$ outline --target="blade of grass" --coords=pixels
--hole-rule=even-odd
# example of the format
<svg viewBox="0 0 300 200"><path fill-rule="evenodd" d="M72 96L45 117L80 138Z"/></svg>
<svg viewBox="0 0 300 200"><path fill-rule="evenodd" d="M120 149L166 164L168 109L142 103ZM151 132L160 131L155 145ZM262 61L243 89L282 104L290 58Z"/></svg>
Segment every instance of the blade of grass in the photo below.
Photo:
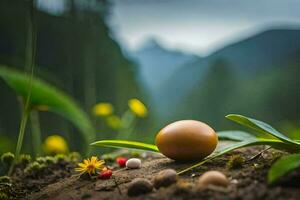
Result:
<svg viewBox="0 0 300 200"><path fill-rule="evenodd" d="M8 173L9 175L12 173L13 167L15 163L19 158L22 147L24 137L29 114L30 112L30 102L32 87L35 64L34 61L35 61L36 49L36 33L34 19L34 0L32 0L31 3L29 12L28 29L27 43L26 50L27 55L26 58L26 62L25 66L29 68L30 70L30 74L28 88L28 93L26 99L23 113L20 125L19 133L15 154L15 158L13 164L12 164Z"/></svg>
<svg viewBox="0 0 300 200"><path fill-rule="evenodd" d="M105 147L122 148L134 149L145 150L155 152L159 152L157 146L150 144L135 141L121 140L101 140L90 144L90 145L95 146Z"/></svg>
<svg viewBox="0 0 300 200"><path fill-rule="evenodd" d="M41 131L40 127L39 114L37 110L31 110L30 116L31 128L32 137L32 141L34 152L34 153L36 157L41 155Z"/></svg>

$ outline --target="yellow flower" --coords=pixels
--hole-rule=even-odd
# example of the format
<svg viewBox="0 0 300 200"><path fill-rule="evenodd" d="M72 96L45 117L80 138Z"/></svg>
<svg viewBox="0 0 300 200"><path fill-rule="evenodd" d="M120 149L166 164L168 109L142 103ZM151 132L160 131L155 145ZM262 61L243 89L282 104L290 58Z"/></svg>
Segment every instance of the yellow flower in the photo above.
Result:
<svg viewBox="0 0 300 200"><path fill-rule="evenodd" d="M68 152L68 147L67 143L64 138L58 135L52 135L48 137L47 137L45 141L44 140L43 148L46 154L64 154Z"/></svg>
<svg viewBox="0 0 300 200"><path fill-rule="evenodd" d="M148 111L147 110L146 106L139 100L135 98L134 99L130 99L128 103L128 105L132 112L139 117L144 117L146 116Z"/></svg>
<svg viewBox="0 0 300 200"><path fill-rule="evenodd" d="M118 129L119 129L121 125L121 121L120 117L116 116L117 115L113 115L108 117L107 117L106 121L107 125L113 129L117 130Z"/></svg>
<svg viewBox="0 0 300 200"><path fill-rule="evenodd" d="M83 174L84 173L89 173L87 174L91 175L96 173L96 170L102 169L105 162L103 161L105 160L97 160L99 159L95 156L92 156L91 159L84 159L84 161L83 162L78 164L79 167L74 169L76 170L75 171L79 172Z"/></svg>
<svg viewBox="0 0 300 200"><path fill-rule="evenodd" d="M94 105L92 109L93 114L97 116L107 116L112 114L114 109L113 108L112 104L108 103L99 103L95 105Z"/></svg>

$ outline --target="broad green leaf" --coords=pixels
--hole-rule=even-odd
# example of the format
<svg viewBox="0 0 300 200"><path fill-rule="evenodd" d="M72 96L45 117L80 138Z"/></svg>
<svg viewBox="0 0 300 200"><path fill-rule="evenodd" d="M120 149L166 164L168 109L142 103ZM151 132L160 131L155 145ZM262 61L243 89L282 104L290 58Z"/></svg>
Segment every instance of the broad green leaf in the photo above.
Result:
<svg viewBox="0 0 300 200"><path fill-rule="evenodd" d="M41 80L37 78L34 78L32 83L30 103L31 107L40 108L46 111L52 112L62 116L67 119L71 122L79 129L85 140L87 144L88 144L95 139L95 134L94 129L86 113L75 103L73 99L63 92ZM19 95L25 98L27 97L28 91L29 78L27 75L15 70L2 66L0 66L0 75L9 86Z"/></svg>
<svg viewBox="0 0 300 200"><path fill-rule="evenodd" d="M269 183L273 183L279 179L281 177L291 171L300 167L300 154L295 154L291 155L285 156L281 158L273 164L268 173L268 181Z"/></svg>
<svg viewBox="0 0 300 200"><path fill-rule="evenodd" d="M259 137L264 138L276 138L290 144L295 145L300 145L300 143L297 142L292 140L283 134L279 132L271 126L261 121L246 117L241 115L231 114L229 115L228 115L225 117L244 126L254 130L255 131L259 133L260 133Z"/></svg>
<svg viewBox="0 0 300 200"><path fill-rule="evenodd" d="M151 151L155 152L159 152L157 146L150 144L140 142L124 140L101 140L93 143L91 145L95 146L106 147L122 148L135 149Z"/></svg>
<svg viewBox="0 0 300 200"><path fill-rule="evenodd" d="M256 137L254 136L249 133L243 131L231 130L229 131L223 131L217 132L218 137L220 140L224 140L241 141L248 140Z"/></svg>

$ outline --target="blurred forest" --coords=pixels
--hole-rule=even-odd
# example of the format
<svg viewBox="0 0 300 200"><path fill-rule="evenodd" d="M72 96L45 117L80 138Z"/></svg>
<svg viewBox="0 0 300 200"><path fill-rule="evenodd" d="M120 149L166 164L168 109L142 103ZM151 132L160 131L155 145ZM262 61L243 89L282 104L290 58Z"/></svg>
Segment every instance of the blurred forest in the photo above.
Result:
<svg viewBox="0 0 300 200"><path fill-rule="evenodd" d="M62 14L58 16L44 12L45 11L35 10L35 16L37 31L37 37L36 68L35 75L43 79L71 95L86 112L90 113L93 105L99 101L109 102L113 104L116 113L122 113L126 109L128 99L135 97L140 99L145 100L144 95L136 80L137 67L133 62L125 57L117 43L111 38L111 34L105 21L106 16L108 15L109 3L105 1L83 1L69 0L67 10ZM0 64L15 68L25 72L26 42L29 10L30 6L30 1L20 0L1 0L0 5ZM14 92L0 79L0 88L1 98L0 111L1 109L0 120L1 144L12 147L15 146L6 140L8 138L16 142L21 113L19 103ZM77 132L68 122L61 118L49 113L41 113L41 128L44 135L57 133L65 136L73 148L80 140L77 135L72 132ZM107 131L99 126L96 132L102 132ZM106 134L106 137L111 137L111 135ZM103 134L98 137L103 138Z"/></svg>

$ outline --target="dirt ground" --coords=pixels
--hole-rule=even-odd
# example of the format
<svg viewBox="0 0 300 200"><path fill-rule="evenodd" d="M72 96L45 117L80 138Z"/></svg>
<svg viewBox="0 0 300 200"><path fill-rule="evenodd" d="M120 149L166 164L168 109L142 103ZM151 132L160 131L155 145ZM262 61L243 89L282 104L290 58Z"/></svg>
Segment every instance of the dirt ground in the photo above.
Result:
<svg viewBox="0 0 300 200"><path fill-rule="evenodd" d="M253 199L257 200L264 199L300 199L300 170L293 172L282 179L279 183L271 186L267 185L266 179L268 170L278 153L277 151L269 150L254 160L250 158L261 150L261 147L257 148L254 147L240 150L216 159L180 176L178 182L166 188L161 188L150 193L134 197L127 197L127 189L131 180L138 177L151 180L159 172L164 169L171 168L178 171L186 167L191 165L191 163L177 163L164 157L159 155L155 156L151 155L143 159L143 164L141 169L128 170L124 169L120 170L116 169L112 178L107 180L91 180L86 177L78 177L74 171L74 163L61 162L40 174L24 177L16 172L14 183L13 199L52 200L59 199L63 200L70 199L74 200L85 199L108 199L106 200L118 199L185 199ZM199 176L209 170L218 170L227 175L231 183L227 188L215 187L210 186L206 188L199 189L196 184ZM242 155L246 160L242 167L237 169L229 169L227 165L228 160L233 155Z"/></svg>

